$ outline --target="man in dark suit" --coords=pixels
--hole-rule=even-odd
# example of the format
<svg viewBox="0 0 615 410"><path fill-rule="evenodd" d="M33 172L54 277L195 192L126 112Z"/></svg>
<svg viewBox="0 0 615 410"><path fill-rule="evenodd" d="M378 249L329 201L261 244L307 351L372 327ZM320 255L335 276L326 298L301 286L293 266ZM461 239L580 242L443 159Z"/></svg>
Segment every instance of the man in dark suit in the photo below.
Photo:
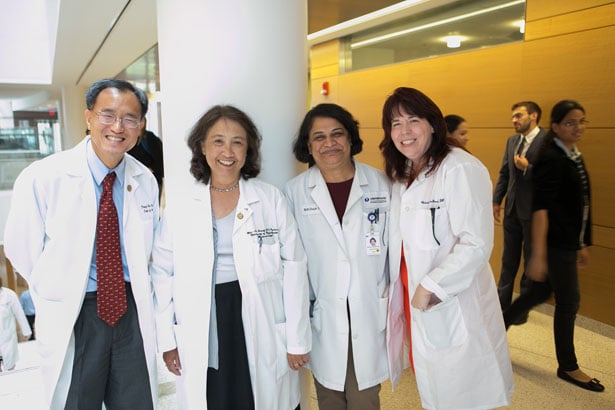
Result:
<svg viewBox="0 0 615 410"><path fill-rule="evenodd" d="M504 241L500 279L498 283L498 293L502 310L506 309L511 304L515 278L519 268L522 249L524 260L524 268L520 286L521 294L527 290L527 280L525 276L525 271L531 250L531 244L532 180L532 164L535 163L546 134L545 130L539 128L538 124L541 116L541 108L533 101L523 101L513 105L511 118L516 134L508 138L498 179L493 196L493 212L495 221L500 223L501 205L502 199L506 196L505 209L503 223L503 235ZM527 322L527 313L514 323L521 324Z"/></svg>

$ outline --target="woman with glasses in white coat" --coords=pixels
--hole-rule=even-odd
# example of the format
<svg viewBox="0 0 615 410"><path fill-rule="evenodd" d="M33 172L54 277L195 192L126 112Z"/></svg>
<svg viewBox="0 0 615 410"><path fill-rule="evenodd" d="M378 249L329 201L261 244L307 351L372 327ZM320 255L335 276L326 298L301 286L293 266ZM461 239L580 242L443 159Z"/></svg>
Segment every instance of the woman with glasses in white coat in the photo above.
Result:
<svg viewBox="0 0 615 410"><path fill-rule="evenodd" d="M310 110L304 118L294 145L294 152L296 159L309 165L307 170L287 183L285 192L290 201L307 255L310 286L311 319L313 343L309 366L314 377L318 401L320 409L378 409L380 385L388 376L385 338L388 280L386 265L390 185L382 173L373 168L354 160L353 156L361 151L363 143L359 135L358 124L349 112L336 104L320 104Z"/></svg>

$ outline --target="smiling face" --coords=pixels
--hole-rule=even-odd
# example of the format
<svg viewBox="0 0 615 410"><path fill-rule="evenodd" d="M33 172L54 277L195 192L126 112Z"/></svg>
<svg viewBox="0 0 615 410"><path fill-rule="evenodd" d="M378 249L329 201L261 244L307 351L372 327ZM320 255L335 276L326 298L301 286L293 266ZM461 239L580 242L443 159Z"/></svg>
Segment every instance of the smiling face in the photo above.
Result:
<svg viewBox="0 0 615 410"><path fill-rule="evenodd" d="M403 155L421 168L423 164L425 154L430 147L434 130L428 121L415 115L408 114L404 109L400 107L397 113L392 116L391 125L391 137L396 148Z"/></svg>
<svg viewBox="0 0 615 410"><path fill-rule="evenodd" d="M85 111L85 118L90 132L93 149L100 160L110 169L115 168L122 160L125 152L129 151L136 143L141 132L140 125L136 128L127 128L122 121L116 120L113 124L107 125L101 123L98 115L103 114L111 115L117 118L129 118L141 122L141 105L135 94L131 92L123 92L115 88L107 88L100 92L92 109Z"/></svg>
<svg viewBox="0 0 615 410"><path fill-rule="evenodd" d="M311 154L317 167L321 170L339 170L348 167L352 167L350 138L348 132L342 124L334 118L326 117L315 117L309 133L308 146L309 153Z"/></svg>
<svg viewBox="0 0 615 410"><path fill-rule="evenodd" d="M221 118L211 127L201 145L202 152L211 170L212 184L221 187L234 184L239 179L242 168L245 164L248 146L246 130L237 122L226 118Z"/></svg>

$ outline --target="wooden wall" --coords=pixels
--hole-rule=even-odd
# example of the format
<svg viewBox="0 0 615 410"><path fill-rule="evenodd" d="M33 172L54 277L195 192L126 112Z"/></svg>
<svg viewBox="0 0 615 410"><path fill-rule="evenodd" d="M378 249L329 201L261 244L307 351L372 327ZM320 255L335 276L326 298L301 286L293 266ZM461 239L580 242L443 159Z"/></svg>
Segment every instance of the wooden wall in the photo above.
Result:
<svg viewBox="0 0 615 410"><path fill-rule="evenodd" d="M395 87L406 86L421 89L437 103L445 114L454 113L467 118L470 130L469 150L487 166L494 184L497 179L506 139L514 133L510 120L510 107L515 101L534 100L543 108L543 116L540 125L547 128L551 107L560 99L576 99L585 107L590 124L579 147L585 158L592 184L594 246L590 248L590 266L580 271L581 301L581 314L615 326L615 311L611 302L615 289L615 213L612 209L615 203L614 173L609 164L615 156L615 3L603 0L527 0L526 39L521 42L343 74L339 74L339 43L334 41L314 46L311 51L311 105L328 101L343 105L359 120L365 147L358 160L383 168L378 146L383 134L380 126L382 104ZM491 263L497 280L499 275L502 246L502 226L496 223L495 242ZM320 95L321 83L329 81L330 95Z"/></svg>

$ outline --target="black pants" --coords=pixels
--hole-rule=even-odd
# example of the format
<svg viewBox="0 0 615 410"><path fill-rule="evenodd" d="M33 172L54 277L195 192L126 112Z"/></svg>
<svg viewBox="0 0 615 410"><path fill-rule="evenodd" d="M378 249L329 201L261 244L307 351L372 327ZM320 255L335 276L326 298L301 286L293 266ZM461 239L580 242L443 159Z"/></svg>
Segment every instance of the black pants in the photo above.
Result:
<svg viewBox="0 0 615 410"><path fill-rule="evenodd" d="M35 315L26 315L26 318L31 329L32 330L32 334L29 340L35 340L35 330L34 326L35 320Z"/></svg>
<svg viewBox="0 0 615 410"><path fill-rule="evenodd" d="M576 251L565 250L548 247L548 278L546 282L537 282L531 281L526 293L520 296L504 313L504 320L507 328L525 312L537 305L546 301L553 291L555 298L554 327L554 339L558 364L560 369L566 371L571 371L579 369L574 347L574 324L580 304L580 294L578 280L578 274L576 262Z"/></svg>
<svg viewBox="0 0 615 410"><path fill-rule="evenodd" d="M238 281L234 281L215 285L216 313L218 337L218 369L208 368L207 381L207 408L211 410L253 410L255 407L251 383L242 317L242 296Z"/></svg>
<svg viewBox="0 0 615 410"><path fill-rule="evenodd" d="M103 400L108 410L124 409L129 410L148 410L153 409L151 390L143 345L136 308L130 285L126 284L127 312L112 328L97 316L97 308L96 291L87 293L80 313L74 327L75 343L75 353L71 383L65 409L70 410L101 410Z"/></svg>
<svg viewBox="0 0 615 410"><path fill-rule="evenodd" d="M523 250L524 263L523 272L520 283L520 294L524 294L528 286L528 281L525 272L531 251L531 220L523 220L518 217L513 207L512 214L504 216L503 225L503 237L504 241L502 257L501 272L498 284L498 294L501 306L503 311L507 309L511 304L515 281L516 276L520 265L521 254Z"/></svg>

